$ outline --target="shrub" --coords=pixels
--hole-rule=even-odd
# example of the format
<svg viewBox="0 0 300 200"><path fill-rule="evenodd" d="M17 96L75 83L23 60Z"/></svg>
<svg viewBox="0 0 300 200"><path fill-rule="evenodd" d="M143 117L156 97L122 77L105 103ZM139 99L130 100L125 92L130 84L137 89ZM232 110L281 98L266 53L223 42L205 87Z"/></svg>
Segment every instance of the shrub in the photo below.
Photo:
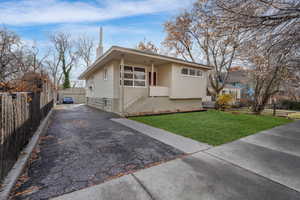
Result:
<svg viewBox="0 0 300 200"><path fill-rule="evenodd" d="M292 119L300 119L300 113L290 113L292 114L288 114L288 117Z"/></svg>
<svg viewBox="0 0 300 200"><path fill-rule="evenodd" d="M221 94L223 95L218 95L218 97L216 103L216 108L224 111L225 110L231 107L231 105L233 98L231 94Z"/></svg>
<svg viewBox="0 0 300 200"><path fill-rule="evenodd" d="M283 100L282 102L281 100L280 107L280 108L290 110L300 110L300 102L296 101L288 100Z"/></svg>

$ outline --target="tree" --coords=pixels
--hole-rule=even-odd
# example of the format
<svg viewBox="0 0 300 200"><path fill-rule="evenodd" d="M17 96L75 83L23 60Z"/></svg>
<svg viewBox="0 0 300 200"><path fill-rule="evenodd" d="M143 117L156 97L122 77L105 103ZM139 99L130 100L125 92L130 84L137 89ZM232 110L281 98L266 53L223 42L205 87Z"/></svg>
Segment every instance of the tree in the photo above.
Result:
<svg viewBox="0 0 300 200"><path fill-rule="evenodd" d="M71 39L71 35L70 34L59 32L61 33L57 33L50 36L50 39L58 56L59 62L59 64L61 67L63 75L63 81L64 79L63 86L65 88L69 88L71 87L70 80L70 75L71 71L76 64L78 60L79 56L78 55L78 51L75 47L75 42Z"/></svg>
<svg viewBox="0 0 300 200"><path fill-rule="evenodd" d="M140 41L136 48L137 49L148 52L153 53L158 53L159 49L157 48L153 42L144 40L145 41Z"/></svg>
<svg viewBox="0 0 300 200"><path fill-rule="evenodd" d="M10 79L19 72L19 69L16 64L17 62L16 56L16 52L20 49L21 44L20 39L15 33L11 32L4 28L0 29L0 82L2 82L6 81Z"/></svg>
<svg viewBox="0 0 300 200"><path fill-rule="evenodd" d="M40 51L36 45L37 44L34 44L30 47L23 45L22 47L15 51L15 55L16 63L15 63L19 68L20 73L23 74L29 72L34 72L34 73L38 72L42 73L43 71L44 62L48 55L47 51L43 56L41 54L40 56Z"/></svg>
<svg viewBox="0 0 300 200"><path fill-rule="evenodd" d="M217 0L217 5L223 11L222 20L226 23L228 27L234 27L243 33L244 39L241 55L246 58L245 60L252 64L254 85L254 97L252 107L253 112L260 114L271 97L275 95L283 85L287 83L289 75L295 67L300 67L300 55L299 51L300 43L300 2L297 0L251 0L247 1L241 0Z"/></svg>
<svg viewBox="0 0 300 200"><path fill-rule="evenodd" d="M45 61L45 65L46 69L48 72L52 80L54 87L55 90L58 90L62 77L63 74L61 68L60 63L61 61L58 56L56 51L50 50L50 51L49 55Z"/></svg>
<svg viewBox="0 0 300 200"><path fill-rule="evenodd" d="M181 55L186 60L193 61L193 62L201 60L207 65L212 66L213 70L210 74L209 79L212 91L209 92L216 96L221 92L225 85L228 78L230 69L234 60L237 56L236 53L240 43L240 33L235 27L227 27L219 16L220 14L216 9L214 0L206 1L198 0L194 5L191 11L187 11L179 15L175 20L171 20L165 23L165 30L167 33L164 43L171 50L175 50L176 55Z"/></svg>
<svg viewBox="0 0 300 200"><path fill-rule="evenodd" d="M78 54L83 61L84 65L86 68L90 66L92 63L93 58L94 46L94 40L91 38L85 35L79 36L77 44Z"/></svg>
<svg viewBox="0 0 300 200"><path fill-rule="evenodd" d="M287 53L277 52L265 52L257 50L256 44L251 45L253 46L248 46L247 50L248 54L248 63L252 63L250 65L252 71L251 76L254 86L254 92L252 102L252 111L257 114L260 114L264 109L266 104L269 102L270 98L280 91L283 82L288 79L289 75L288 60L290 55ZM287 52L290 50L286 49Z"/></svg>
<svg viewBox="0 0 300 200"><path fill-rule="evenodd" d="M222 9L223 14L222 18L228 26L236 27L248 37L247 40L255 40L262 44L258 47L266 51L281 52L286 53L286 48L297 53L293 53L294 56L290 58L290 61L299 66L300 60L299 47L300 49L300 4L299 0L250 0L246 1L242 0L237 0L233 1L229 0L217 0L218 7Z"/></svg>

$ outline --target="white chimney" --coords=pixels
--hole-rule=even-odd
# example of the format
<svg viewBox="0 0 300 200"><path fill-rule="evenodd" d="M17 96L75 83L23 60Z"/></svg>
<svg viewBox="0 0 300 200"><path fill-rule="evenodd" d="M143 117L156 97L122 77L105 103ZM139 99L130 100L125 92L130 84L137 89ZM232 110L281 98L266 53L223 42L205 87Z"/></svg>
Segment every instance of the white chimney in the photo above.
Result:
<svg viewBox="0 0 300 200"><path fill-rule="evenodd" d="M96 51L97 58L101 57L103 54L103 29L104 28L100 27L100 31L99 46L97 48L97 53Z"/></svg>

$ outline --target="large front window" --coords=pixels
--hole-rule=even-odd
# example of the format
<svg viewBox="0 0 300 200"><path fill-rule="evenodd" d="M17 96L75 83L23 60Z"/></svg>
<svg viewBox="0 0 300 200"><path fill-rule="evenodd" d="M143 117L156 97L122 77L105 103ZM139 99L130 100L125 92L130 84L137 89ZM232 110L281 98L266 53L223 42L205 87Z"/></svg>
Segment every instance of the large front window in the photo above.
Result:
<svg viewBox="0 0 300 200"><path fill-rule="evenodd" d="M145 68L140 67L124 66L124 86L139 87L145 87L146 85L146 77ZM121 74L120 72L120 76L121 78ZM121 85L121 80L120 83Z"/></svg>

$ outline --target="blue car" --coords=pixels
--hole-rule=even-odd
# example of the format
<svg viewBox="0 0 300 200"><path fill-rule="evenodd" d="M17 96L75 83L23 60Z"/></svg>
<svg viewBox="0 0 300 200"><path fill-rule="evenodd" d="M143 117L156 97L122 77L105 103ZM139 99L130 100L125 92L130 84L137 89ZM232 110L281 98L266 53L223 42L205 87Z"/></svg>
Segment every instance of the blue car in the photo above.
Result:
<svg viewBox="0 0 300 200"><path fill-rule="evenodd" d="M63 104L73 104L74 102L73 98L71 97L64 97L63 100Z"/></svg>

